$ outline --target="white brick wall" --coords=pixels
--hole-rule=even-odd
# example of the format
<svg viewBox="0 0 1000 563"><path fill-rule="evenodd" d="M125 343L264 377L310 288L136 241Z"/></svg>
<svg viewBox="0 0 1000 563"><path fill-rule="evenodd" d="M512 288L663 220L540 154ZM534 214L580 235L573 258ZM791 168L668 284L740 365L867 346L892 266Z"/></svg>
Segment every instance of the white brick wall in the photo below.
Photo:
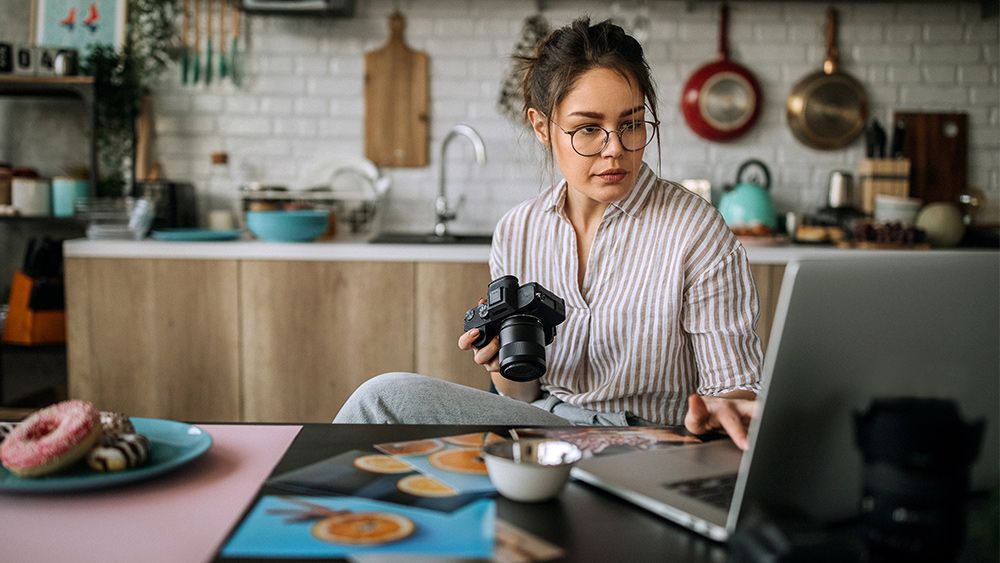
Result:
<svg viewBox="0 0 1000 563"><path fill-rule="evenodd" d="M297 186L299 173L320 157L363 154L363 53L383 45L387 36L386 17L397 3L408 17L407 42L428 53L431 63L431 165L424 169L387 169L395 182L387 219L401 228L430 228L436 186L439 142L453 124L466 121L485 137L489 161L483 169L471 164L471 150L460 142L449 150L451 196L467 196L456 229L489 230L507 208L532 195L551 178L532 137L497 114L494 105L506 56L519 37L522 20L534 11L534 0L359 0L357 16L349 20L251 17L245 61L249 79L239 91L228 84L181 88L177 72L170 72L156 96L159 159L170 177L187 177L197 183L208 205L224 205L242 180L255 179ZM827 175L832 169L855 169L863 150L860 140L842 151L815 151L797 143L785 125L784 100L795 82L822 65L824 4L815 2L732 2L729 44L734 58L753 70L764 87L765 107L758 124L747 136L728 144L707 143L688 130L677 109L682 85L693 70L716 57L717 5L687 7L687 1L650 1L651 32L645 48L661 93L662 171L667 178L708 177L716 187L731 181L740 162L755 156L771 165L778 208L811 211L822 205ZM998 61L998 20L981 20L978 1L901 4L884 2L837 3L841 16L840 41L843 69L862 80L872 100L871 114L887 125L894 110L963 111L970 113L969 183L985 193L995 215L1000 218L1000 96ZM610 2L556 0L545 15L558 26L583 13L598 19L610 16ZM212 169L208 154L221 149L230 152L229 172ZM650 152L647 160L656 165L656 155Z"/></svg>

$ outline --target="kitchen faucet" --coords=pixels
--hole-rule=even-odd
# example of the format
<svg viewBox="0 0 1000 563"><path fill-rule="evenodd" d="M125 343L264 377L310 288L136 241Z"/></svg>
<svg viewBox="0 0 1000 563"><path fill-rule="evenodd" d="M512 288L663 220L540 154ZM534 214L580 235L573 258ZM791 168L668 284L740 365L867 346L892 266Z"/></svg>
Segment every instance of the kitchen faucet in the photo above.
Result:
<svg viewBox="0 0 1000 563"><path fill-rule="evenodd" d="M486 161L485 147L481 136L470 126L463 124L457 124L450 130L441 143L439 159L438 195L435 201L436 221L433 233L437 236L446 236L448 232L447 223L456 218L456 208L452 208L449 204L446 193L445 158L448 145L456 137L463 136L471 142L474 148L477 163L482 166Z"/></svg>

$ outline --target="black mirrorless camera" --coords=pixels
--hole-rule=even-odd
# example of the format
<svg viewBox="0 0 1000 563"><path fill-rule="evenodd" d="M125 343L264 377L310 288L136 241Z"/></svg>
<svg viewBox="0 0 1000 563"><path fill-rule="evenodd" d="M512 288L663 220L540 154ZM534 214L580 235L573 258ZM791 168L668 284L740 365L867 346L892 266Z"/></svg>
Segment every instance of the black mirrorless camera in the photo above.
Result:
<svg viewBox="0 0 1000 563"><path fill-rule="evenodd" d="M980 450L985 420L965 422L960 415L958 406L953 400L930 398L883 398L873 400L867 412L855 414L855 436L864 460L863 473L862 524L870 551L876 561L938 562L953 561L958 557L966 537L966 501L968 496L971 467Z"/></svg>
<svg viewBox="0 0 1000 563"><path fill-rule="evenodd" d="M565 303L563 299L547 290L539 284L532 282L519 286L516 276L509 275L498 278L489 284L486 302L468 310L464 318L464 331L480 328L480 335L473 344L477 349L485 346L496 336L500 336L500 373L510 380L522 382L533 380L542 376L546 370L545 346L551 343L556 333L555 327L565 320Z"/></svg>

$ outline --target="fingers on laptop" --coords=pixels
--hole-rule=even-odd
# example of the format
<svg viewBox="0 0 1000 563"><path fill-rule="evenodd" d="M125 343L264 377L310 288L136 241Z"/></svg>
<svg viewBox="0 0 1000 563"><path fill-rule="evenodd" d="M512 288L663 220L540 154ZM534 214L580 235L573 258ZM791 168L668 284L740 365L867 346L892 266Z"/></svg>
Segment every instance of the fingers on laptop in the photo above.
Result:
<svg viewBox="0 0 1000 563"><path fill-rule="evenodd" d="M692 394L689 398L689 408L685 420L685 426L687 430L695 434L702 434L715 430L722 430L726 432L737 446L744 450L748 448L747 428L755 409L755 401L740 399L731 399L716 397L704 397Z"/></svg>

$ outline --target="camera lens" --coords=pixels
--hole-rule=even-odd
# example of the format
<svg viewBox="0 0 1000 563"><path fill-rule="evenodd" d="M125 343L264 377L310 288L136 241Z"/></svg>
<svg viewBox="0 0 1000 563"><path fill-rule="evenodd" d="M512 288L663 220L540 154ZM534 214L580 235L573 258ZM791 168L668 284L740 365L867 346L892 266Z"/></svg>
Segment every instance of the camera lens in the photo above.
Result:
<svg viewBox="0 0 1000 563"><path fill-rule="evenodd" d="M521 382L531 381L542 376L546 372L545 336L542 323L537 317L530 315L514 315L504 320L501 325L499 338L501 345L499 353L501 374L508 379Z"/></svg>

